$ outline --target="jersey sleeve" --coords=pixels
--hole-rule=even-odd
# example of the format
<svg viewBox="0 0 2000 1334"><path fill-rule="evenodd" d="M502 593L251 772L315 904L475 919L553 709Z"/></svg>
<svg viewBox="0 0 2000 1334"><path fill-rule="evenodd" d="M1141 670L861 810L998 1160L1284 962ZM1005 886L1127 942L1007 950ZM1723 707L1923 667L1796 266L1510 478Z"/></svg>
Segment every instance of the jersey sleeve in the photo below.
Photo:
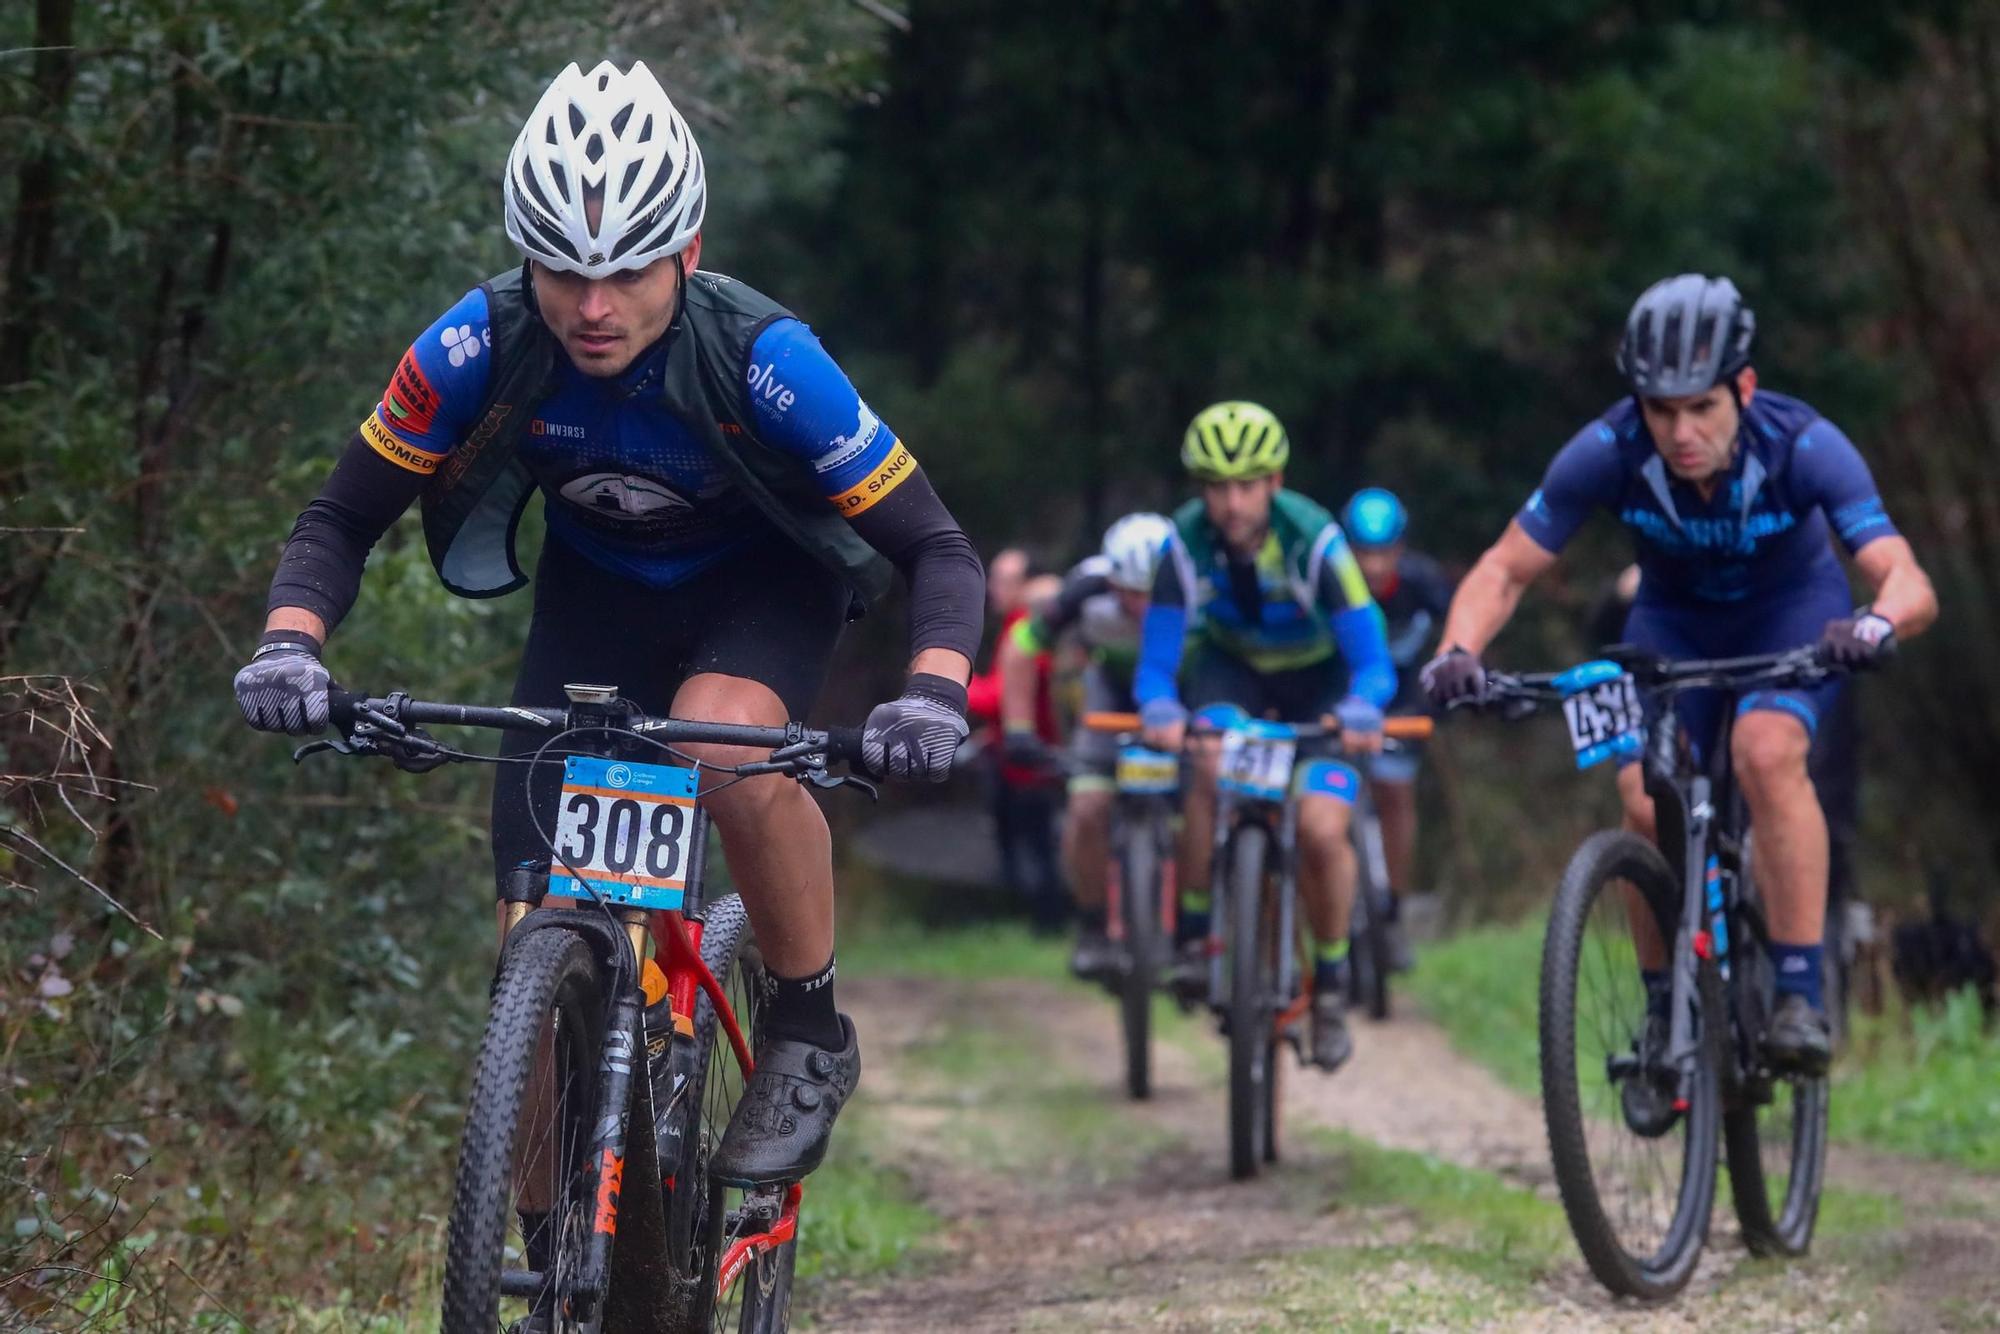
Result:
<svg viewBox="0 0 2000 1334"><path fill-rule="evenodd" d="M1384 708L1395 695L1397 678L1387 643L1385 622L1339 525L1329 522L1316 538L1308 562L1320 606L1327 612L1334 635L1349 668L1351 693Z"/></svg>
<svg viewBox="0 0 2000 1334"><path fill-rule="evenodd" d="M1170 536L1156 572L1149 605L1141 625L1140 655L1134 674L1133 697L1142 707L1156 700L1177 698L1176 683L1185 649L1193 590L1186 585L1194 567L1179 535Z"/></svg>
<svg viewBox="0 0 2000 1334"><path fill-rule="evenodd" d="M470 428L484 398L492 361L490 320L485 292L475 287L443 314L406 349L378 403L359 426L359 436L376 454L407 471L428 476Z"/></svg>
<svg viewBox="0 0 2000 1334"><path fill-rule="evenodd" d="M1796 439L1791 462L1799 495L1820 505L1845 548L1852 553L1876 539L1897 535L1897 530L1887 515L1870 471L1853 442L1834 424L1822 418L1809 425Z"/></svg>
<svg viewBox="0 0 2000 1334"><path fill-rule="evenodd" d="M746 388L761 441L810 465L829 501L850 520L885 500L918 471L913 455L888 426L879 419L805 324L790 318L774 321L755 340L746 375Z"/></svg>
<svg viewBox="0 0 2000 1334"><path fill-rule="evenodd" d="M1046 651L1060 636L1077 623L1088 600L1109 590L1111 585L1101 569L1094 569L1086 562L1073 568L1067 575L1059 593L1021 621L1016 632L1016 642L1033 652Z"/></svg>
<svg viewBox="0 0 2000 1334"><path fill-rule="evenodd" d="M1618 499L1621 467L1615 433L1601 420L1591 423L1568 442L1550 464L1541 483L1514 518L1529 537L1546 550L1558 554L1595 509L1615 507Z"/></svg>

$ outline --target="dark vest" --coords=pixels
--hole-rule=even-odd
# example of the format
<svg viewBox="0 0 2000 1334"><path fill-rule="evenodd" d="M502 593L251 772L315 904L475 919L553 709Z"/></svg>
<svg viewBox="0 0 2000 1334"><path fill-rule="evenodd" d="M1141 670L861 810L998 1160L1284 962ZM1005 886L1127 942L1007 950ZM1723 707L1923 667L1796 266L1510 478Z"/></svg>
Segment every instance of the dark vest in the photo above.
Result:
<svg viewBox="0 0 2000 1334"><path fill-rule="evenodd" d="M688 278L680 311L668 335L662 387L664 407L692 433L780 533L841 577L851 593L850 617L859 615L889 590L892 568L828 503L808 465L759 441L743 378L755 339L770 323L790 313L755 290L718 274L698 270ZM489 305L494 363L476 425L445 459L422 494L422 520L429 556L447 590L464 597L492 597L512 592L528 582L516 556L516 530L536 485L518 449L520 438L540 403L555 390L558 346L534 307L522 267L481 283Z"/></svg>

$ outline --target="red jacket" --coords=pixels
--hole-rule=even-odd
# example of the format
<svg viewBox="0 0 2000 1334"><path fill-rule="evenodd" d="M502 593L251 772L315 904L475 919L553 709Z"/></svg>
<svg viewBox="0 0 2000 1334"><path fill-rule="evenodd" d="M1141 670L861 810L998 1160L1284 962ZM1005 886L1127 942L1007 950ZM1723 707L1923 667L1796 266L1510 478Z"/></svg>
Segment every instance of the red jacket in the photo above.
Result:
<svg viewBox="0 0 2000 1334"><path fill-rule="evenodd" d="M992 660L987 671L973 676L968 683L968 710L972 718L989 726L997 740L1003 731L1002 710L1003 693L998 648L1029 613L1021 607L1009 615L1002 624ZM1051 654L1045 651L1035 656L1037 676L1036 711L1036 734L1053 747L1060 739L1053 699ZM1009 786L1028 786L1050 781L1051 774L1043 768L1010 764L1002 759L999 766L1001 781Z"/></svg>

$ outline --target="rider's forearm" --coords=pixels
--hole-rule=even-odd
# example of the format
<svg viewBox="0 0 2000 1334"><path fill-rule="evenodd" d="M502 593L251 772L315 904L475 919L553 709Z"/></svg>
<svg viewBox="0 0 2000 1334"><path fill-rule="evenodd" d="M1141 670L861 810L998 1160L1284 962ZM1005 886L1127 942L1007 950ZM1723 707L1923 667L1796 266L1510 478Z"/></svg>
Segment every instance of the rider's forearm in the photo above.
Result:
<svg viewBox="0 0 2000 1334"><path fill-rule="evenodd" d="M323 643L327 632L344 618L357 596L366 559L373 546L418 495L426 479L377 455L356 435L315 498L298 517L273 577L266 605L272 618L286 612L305 612L319 621L317 636ZM312 630L311 625L267 623L270 628Z"/></svg>
<svg viewBox="0 0 2000 1334"><path fill-rule="evenodd" d="M1513 615L1527 586L1507 569L1494 551L1489 550L1465 577L1455 595L1439 642L1440 652L1458 647L1476 655L1482 653Z"/></svg>
<svg viewBox="0 0 2000 1334"><path fill-rule="evenodd" d="M1932 583L1919 564L1912 558L1900 561L1890 569L1871 602L1871 609L1891 622L1899 639L1907 640L1923 632L1937 619L1938 603Z"/></svg>
<svg viewBox="0 0 2000 1334"><path fill-rule="evenodd" d="M1187 613L1184 607L1162 604L1156 601L1148 609L1142 625L1141 652L1135 673L1134 688L1135 700L1142 706L1158 699L1177 698L1176 680L1182 657L1187 624Z"/></svg>
<svg viewBox="0 0 2000 1334"><path fill-rule="evenodd" d="M910 651L919 662L932 651L943 650L964 661L963 671L937 671L938 675L953 675L962 683L967 679L981 639L985 598L984 569L971 543L918 468L884 500L849 520L855 532L898 568L908 584L910 601Z"/></svg>
<svg viewBox="0 0 2000 1334"><path fill-rule="evenodd" d="M282 606L270 609L264 628L267 633L280 630L298 632L308 636L317 644L323 647L330 635L330 628L325 620L315 613L305 608Z"/></svg>
<svg viewBox="0 0 2000 1334"><path fill-rule="evenodd" d="M1398 683L1394 664L1389 651L1382 617L1378 608L1372 604L1364 607L1352 607L1331 617L1333 629L1350 673L1349 693L1385 709L1396 695Z"/></svg>
<svg viewBox="0 0 2000 1334"><path fill-rule="evenodd" d="M909 675L924 674L946 678L962 686L967 685L971 677L971 658L955 650L938 648L920 650L912 659L909 668Z"/></svg>

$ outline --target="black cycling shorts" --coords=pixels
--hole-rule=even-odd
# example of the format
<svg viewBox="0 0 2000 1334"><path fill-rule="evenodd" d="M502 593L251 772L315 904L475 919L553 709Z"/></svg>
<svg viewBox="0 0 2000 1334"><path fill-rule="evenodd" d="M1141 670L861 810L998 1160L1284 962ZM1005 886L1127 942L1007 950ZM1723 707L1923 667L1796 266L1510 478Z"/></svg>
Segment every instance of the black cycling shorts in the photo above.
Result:
<svg viewBox="0 0 2000 1334"><path fill-rule="evenodd" d="M681 684L692 675L716 673L758 681L774 690L792 719L803 719L817 696L845 619L849 595L837 576L786 542L737 554L672 589L653 588L607 572L551 537L536 570L534 612L511 700L517 706L562 707L567 683L609 684L649 714L666 715ZM548 850L536 831L529 804L551 830L562 770L556 765L538 766L530 786L525 765L500 766L493 795L492 822L496 878L525 861L547 858ZM502 733L500 754L535 750L547 735L524 729Z"/></svg>
<svg viewBox="0 0 2000 1334"><path fill-rule="evenodd" d="M1234 704L1254 717L1274 716L1279 722L1315 722L1331 712L1342 694L1344 673L1337 657L1331 656L1318 664L1276 672L1261 674L1247 663L1206 643L1194 648L1184 675L1184 702L1191 712L1216 704Z"/></svg>

